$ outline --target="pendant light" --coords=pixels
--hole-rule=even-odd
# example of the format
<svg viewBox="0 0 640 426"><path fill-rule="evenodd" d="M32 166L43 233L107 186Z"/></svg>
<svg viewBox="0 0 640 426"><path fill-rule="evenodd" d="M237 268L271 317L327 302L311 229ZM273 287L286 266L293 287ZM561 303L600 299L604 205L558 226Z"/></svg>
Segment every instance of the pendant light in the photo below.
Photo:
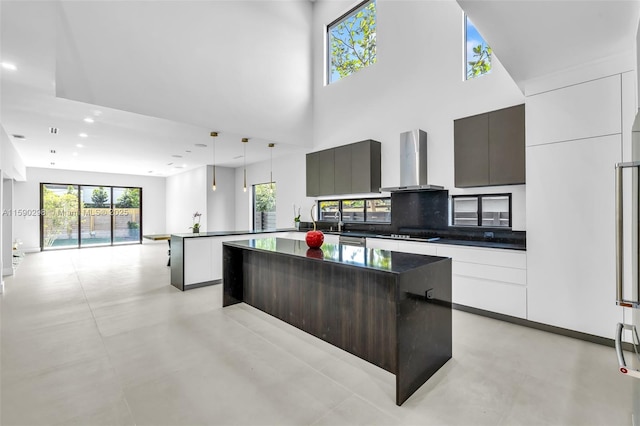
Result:
<svg viewBox="0 0 640 426"><path fill-rule="evenodd" d="M244 151L243 159L244 163L243 171L244 177L244 181L243 192L246 192L247 190L246 168L246 143L247 145L249 139L247 138L242 138L243 147Z"/></svg>
<svg viewBox="0 0 640 426"><path fill-rule="evenodd" d="M273 154L273 149L275 145L274 143L269 143L268 146L270 149L270 191L273 192L273 159L272 152Z"/></svg>
<svg viewBox="0 0 640 426"><path fill-rule="evenodd" d="M218 135L218 132L211 132L210 135L213 139L212 148L213 146L213 169L212 190L216 192L216 165L215 144L215 139Z"/></svg>

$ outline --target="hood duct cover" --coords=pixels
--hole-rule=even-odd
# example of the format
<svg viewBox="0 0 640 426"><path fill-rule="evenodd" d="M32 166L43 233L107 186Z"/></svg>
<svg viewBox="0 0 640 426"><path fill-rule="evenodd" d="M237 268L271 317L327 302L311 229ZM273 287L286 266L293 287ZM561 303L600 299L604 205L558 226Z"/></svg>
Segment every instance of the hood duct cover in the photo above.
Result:
<svg viewBox="0 0 640 426"><path fill-rule="evenodd" d="M417 129L401 133L400 138L400 186L394 187L380 188L381 191L393 192L402 191L435 190L445 189L441 186L428 184L427 179L427 133L421 130Z"/></svg>

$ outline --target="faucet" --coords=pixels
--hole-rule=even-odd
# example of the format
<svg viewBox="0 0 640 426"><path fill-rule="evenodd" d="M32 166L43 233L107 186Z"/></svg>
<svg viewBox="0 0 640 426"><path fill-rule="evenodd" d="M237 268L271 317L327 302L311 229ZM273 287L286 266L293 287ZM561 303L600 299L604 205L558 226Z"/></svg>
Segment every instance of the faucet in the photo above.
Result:
<svg viewBox="0 0 640 426"><path fill-rule="evenodd" d="M339 210L337 210L334 217L338 220L338 232L342 232L342 227L343 225L341 211Z"/></svg>

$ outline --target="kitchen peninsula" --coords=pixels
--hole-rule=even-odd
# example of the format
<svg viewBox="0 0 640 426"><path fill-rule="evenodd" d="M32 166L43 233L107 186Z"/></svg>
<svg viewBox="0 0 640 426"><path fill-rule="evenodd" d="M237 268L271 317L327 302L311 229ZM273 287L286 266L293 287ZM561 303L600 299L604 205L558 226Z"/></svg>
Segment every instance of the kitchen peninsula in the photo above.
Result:
<svg viewBox="0 0 640 426"><path fill-rule="evenodd" d="M170 257L171 275L171 285L182 291L186 290L220 283L222 278L222 243L225 241L240 240L248 238L260 238L272 236L292 229L276 229L274 230L248 231L224 231L172 234L169 241L171 249Z"/></svg>
<svg viewBox="0 0 640 426"><path fill-rule="evenodd" d="M325 243L321 249L309 249L303 241L271 237L223 243L223 307L244 302L388 371L396 375L396 404L401 405L452 356L451 277L451 258L419 255L346 245Z"/></svg>

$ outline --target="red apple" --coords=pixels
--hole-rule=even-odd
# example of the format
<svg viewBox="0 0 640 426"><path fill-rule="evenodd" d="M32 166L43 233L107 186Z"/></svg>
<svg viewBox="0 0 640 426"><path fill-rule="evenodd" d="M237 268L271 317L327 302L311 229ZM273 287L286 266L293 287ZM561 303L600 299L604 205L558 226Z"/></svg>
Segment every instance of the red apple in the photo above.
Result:
<svg viewBox="0 0 640 426"><path fill-rule="evenodd" d="M323 253L322 249L318 248L309 248L306 253L306 257L319 259L323 259Z"/></svg>
<svg viewBox="0 0 640 426"><path fill-rule="evenodd" d="M320 231L315 230L313 231L308 231L306 234L306 241L307 245L311 248L317 248L321 247L324 241L324 234Z"/></svg>

